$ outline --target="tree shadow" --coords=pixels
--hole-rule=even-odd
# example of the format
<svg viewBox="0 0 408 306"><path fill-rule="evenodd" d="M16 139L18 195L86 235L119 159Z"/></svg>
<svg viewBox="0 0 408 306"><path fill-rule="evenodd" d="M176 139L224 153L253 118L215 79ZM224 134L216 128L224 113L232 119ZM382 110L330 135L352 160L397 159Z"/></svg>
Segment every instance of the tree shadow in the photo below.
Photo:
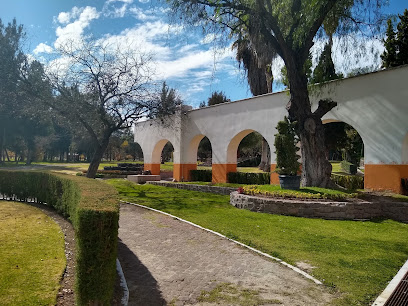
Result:
<svg viewBox="0 0 408 306"><path fill-rule="evenodd" d="M129 248L119 239L118 244L118 256L126 279L129 291L129 305L136 305L153 306L168 305L162 295L162 293L156 280L147 268Z"/></svg>

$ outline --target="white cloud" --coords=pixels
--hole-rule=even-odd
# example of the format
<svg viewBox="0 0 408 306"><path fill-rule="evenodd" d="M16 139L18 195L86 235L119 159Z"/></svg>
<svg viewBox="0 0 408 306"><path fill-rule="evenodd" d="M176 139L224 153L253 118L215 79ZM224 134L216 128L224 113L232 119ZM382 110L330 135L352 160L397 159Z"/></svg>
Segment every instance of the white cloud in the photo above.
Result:
<svg viewBox="0 0 408 306"><path fill-rule="evenodd" d="M53 52L53 48L46 44L42 43L40 43L33 51L33 53L37 55L37 54L42 53L51 53Z"/></svg>
<svg viewBox="0 0 408 306"><path fill-rule="evenodd" d="M105 2L102 12L103 11L104 16L115 18L123 18L126 14L128 10L128 6L133 3L133 0L109 0Z"/></svg>
<svg viewBox="0 0 408 306"><path fill-rule="evenodd" d="M157 13L152 10L144 10L138 7L131 7L129 10L130 13L137 19L141 21L154 20L156 20L160 18Z"/></svg>
<svg viewBox="0 0 408 306"><path fill-rule="evenodd" d="M216 39L216 34L214 33L209 33L211 34L207 34L201 41L200 39L200 44L208 44L213 43Z"/></svg>
<svg viewBox="0 0 408 306"><path fill-rule="evenodd" d="M54 45L57 48L64 44L68 42L77 42L81 40L84 31L89 25L92 20L98 19L100 15L98 11L93 7L88 6L84 8L80 8L74 7L69 13L70 19L77 19L70 23L68 23L65 27L57 26L56 32L57 38Z"/></svg>

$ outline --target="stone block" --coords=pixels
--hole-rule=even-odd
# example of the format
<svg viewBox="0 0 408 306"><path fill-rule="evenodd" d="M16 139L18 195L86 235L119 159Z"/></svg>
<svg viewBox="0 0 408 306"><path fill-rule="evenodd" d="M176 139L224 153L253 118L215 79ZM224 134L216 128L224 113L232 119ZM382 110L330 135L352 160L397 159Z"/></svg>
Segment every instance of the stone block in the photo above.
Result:
<svg viewBox="0 0 408 306"><path fill-rule="evenodd" d="M127 180L137 183L142 184L147 182L148 181L160 181L160 175L128 175L127 178Z"/></svg>

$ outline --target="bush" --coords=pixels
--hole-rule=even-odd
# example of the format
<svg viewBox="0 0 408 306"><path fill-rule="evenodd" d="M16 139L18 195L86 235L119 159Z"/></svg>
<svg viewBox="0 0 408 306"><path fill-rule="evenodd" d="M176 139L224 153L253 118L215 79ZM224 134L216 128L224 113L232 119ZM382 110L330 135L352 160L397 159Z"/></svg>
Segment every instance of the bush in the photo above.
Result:
<svg viewBox="0 0 408 306"><path fill-rule="evenodd" d="M195 181L210 182L212 181L212 171L210 170L190 170L191 177L191 181Z"/></svg>
<svg viewBox="0 0 408 306"><path fill-rule="evenodd" d="M252 184L261 185L270 184L270 172L258 173L235 172L234 172L230 172L227 174L227 178L229 183L248 184Z"/></svg>
<svg viewBox="0 0 408 306"><path fill-rule="evenodd" d="M334 182L338 185L347 189L348 190L364 189L364 177L362 176L348 175L344 175L332 174L331 177Z"/></svg>
<svg viewBox="0 0 408 306"><path fill-rule="evenodd" d="M76 301L78 305L98 304L109 305L111 301L116 277L116 263L119 210L117 192L110 186L102 182L81 177L37 172L0 171L0 193L17 200L26 200L33 197L38 203L44 203L55 208L59 213L71 220L75 231L75 238L77 246L76 267Z"/></svg>
<svg viewBox="0 0 408 306"><path fill-rule="evenodd" d="M343 160L340 164L341 167L346 173L353 174L353 175L357 173L357 166L347 161Z"/></svg>
<svg viewBox="0 0 408 306"><path fill-rule="evenodd" d="M256 157L255 157L242 161L238 163L237 162L237 167L256 167L260 164L261 160L261 158L262 157L258 156Z"/></svg>

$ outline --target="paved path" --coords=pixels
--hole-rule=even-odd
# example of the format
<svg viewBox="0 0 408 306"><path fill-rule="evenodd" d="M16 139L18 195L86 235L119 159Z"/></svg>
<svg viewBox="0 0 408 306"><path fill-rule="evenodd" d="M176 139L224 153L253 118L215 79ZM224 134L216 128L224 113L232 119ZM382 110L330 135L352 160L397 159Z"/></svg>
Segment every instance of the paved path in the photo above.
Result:
<svg viewBox="0 0 408 306"><path fill-rule="evenodd" d="M264 303L270 305L278 304L283 305L326 305L333 297L324 286L319 286L290 269L276 262L268 260L227 240L167 216L128 204L121 204L120 212L119 245L119 256L130 291L129 305L213 305L207 302L196 302L202 290L211 291L220 284L231 283L234 288L241 292L245 289L255 290L259 295L256 304ZM217 300L220 305L228 305L227 301Z"/></svg>

